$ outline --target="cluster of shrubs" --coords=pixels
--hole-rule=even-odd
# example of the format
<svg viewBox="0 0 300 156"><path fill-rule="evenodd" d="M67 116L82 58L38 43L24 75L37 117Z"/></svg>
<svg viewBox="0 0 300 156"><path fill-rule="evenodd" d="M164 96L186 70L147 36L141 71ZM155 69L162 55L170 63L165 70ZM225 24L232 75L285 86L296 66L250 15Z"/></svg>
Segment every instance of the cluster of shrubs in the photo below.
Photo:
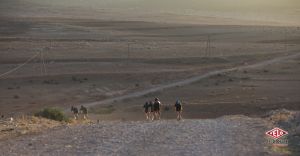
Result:
<svg viewBox="0 0 300 156"><path fill-rule="evenodd" d="M34 115L38 117L42 117L53 120L60 121L67 121L65 122L69 121L68 117L60 110L56 108L46 108L42 110L34 114Z"/></svg>

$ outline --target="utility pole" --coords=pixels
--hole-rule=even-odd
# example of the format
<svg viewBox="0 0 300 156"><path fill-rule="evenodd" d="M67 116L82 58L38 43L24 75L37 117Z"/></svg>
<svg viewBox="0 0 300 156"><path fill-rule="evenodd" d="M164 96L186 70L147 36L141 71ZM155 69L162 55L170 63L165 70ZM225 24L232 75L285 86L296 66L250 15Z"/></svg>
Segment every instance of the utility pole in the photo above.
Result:
<svg viewBox="0 0 300 156"><path fill-rule="evenodd" d="M130 56L130 43L128 43L127 48L127 64L129 64Z"/></svg>
<svg viewBox="0 0 300 156"><path fill-rule="evenodd" d="M44 49L40 50L40 55L41 69L41 75L46 75L47 73L45 62L44 55L43 54L43 50Z"/></svg>
<svg viewBox="0 0 300 156"><path fill-rule="evenodd" d="M210 35L207 36L206 48L205 57L208 57L210 54Z"/></svg>
<svg viewBox="0 0 300 156"><path fill-rule="evenodd" d="M284 50L286 54L287 52L287 28L286 27L284 28L285 32L285 36L284 34L285 38L285 40L284 43L285 41L284 46Z"/></svg>

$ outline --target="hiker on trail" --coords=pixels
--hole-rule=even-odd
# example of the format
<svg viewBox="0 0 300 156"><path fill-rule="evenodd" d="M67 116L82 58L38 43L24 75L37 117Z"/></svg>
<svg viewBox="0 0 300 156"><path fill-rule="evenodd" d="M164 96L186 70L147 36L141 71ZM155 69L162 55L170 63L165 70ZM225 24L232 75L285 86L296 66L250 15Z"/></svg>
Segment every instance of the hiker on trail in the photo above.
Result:
<svg viewBox="0 0 300 156"><path fill-rule="evenodd" d="M148 101L147 102L146 101L144 105L143 108L144 106L144 111L146 118L146 120L149 120L150 118L150 112L149 111L150 105Z"/></svg>
<svg viewBox="0 0 300 156"><path fill-rule="evenodd" d="M80 111L83 116L83 119L87 119L88 109L85 107L81 105Z"/></svg>
<svg viewBox="0 0 300 156"><path fill-rule="evenodd" d="M77 108L73 106L71 108L71 112L73 112L74 118L76 121L78 118L78 112L79 114L78 108Z"/></svg>
<svg viewBox="0 0 300 156"><path fill-rule="evenodd" d="M161 103L158 98L155 98L154 105L153 103L154 111L154 118L160 120L160 114L161 116L160 109Z"/></svg>
<svg viewBox="0 0 300 156"><path fill-rule="evenodd" d="M183 109L182 104L180 100L176 100L174 107L177 115L177 119L178 121L182 119L182 111Z"/></svg>
<svg viewBox="0 0 300 156"><path fill-rule="evenodd" d="M154 105L153 101L149 101L150 114L149 112L149 114L150 120L154 120Z"/></svg>

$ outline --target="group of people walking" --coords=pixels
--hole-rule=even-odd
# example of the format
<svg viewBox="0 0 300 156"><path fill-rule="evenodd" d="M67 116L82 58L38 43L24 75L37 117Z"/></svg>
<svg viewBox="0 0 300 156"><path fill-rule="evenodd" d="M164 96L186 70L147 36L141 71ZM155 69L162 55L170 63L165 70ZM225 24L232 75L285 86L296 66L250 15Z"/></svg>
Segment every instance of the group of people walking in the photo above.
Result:
<svg viewBox="0 0 300 156"><path fill-rule="evenodd" d="M155 97L154 101L146 101L143 107L144 108L144 112L147 120L160 120L161 116L161 107L162 105L159 99ZM79 114L82 114L82 118L87 120L88 110L86 107L82 106L81 106L79 110L77 107L72 106L71 109L72 113L73 111L74 118L75 120L79 119ZM180 100L176 100L175 104L174 105L174 109L176 113L177 117L177 120L181 120L182 118L182 111L183 109L182 104Z"/></svg>
<svg viewBox="0 0 300 156"><path fill-rule="evenodd" d="M162 105L159 99L157 98L155 98L154 101L146 101L143 107L144 108L144 112L146 117L146 120L159 120L161 117L161 105ZM176 112L177 118L177 120L181 120L182 118L182 104L180 100L176 100L175 105L174 103L174 108Z"/></svg>
<svg viewBox="0 0 300 156"><path fill-rule="evenodd" d="M71 108L71 112L73 112L74 118L75 120L79 119L79 114L82 114L82 118L85 119L87 119L88 115L87 117L88 113L88 109L86 107L82 106L81 106L79 110L77 107L72 106Z"/></svg>

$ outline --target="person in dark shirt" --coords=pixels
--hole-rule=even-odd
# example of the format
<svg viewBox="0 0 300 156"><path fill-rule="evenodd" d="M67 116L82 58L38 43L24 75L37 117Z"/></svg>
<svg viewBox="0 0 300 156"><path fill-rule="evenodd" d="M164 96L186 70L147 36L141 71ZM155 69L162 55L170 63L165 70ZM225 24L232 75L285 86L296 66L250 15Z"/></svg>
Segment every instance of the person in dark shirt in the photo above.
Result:
<svg viewBox="0 0 300 156"><path fill-rule="evenodd" d="M88 109L85 107L81 105L80 112L83 116L83 119L87 119L88 115Z"/></svg>
<svg viewBox="0 0 300 156"><path fill-rule="evenodd" d="M72 106L71 108L71 112L73 112L74 118L76 121L78 118L79 111L77 107Z"/></svg>
<svg viewBox="0 0 300 156"><path fill-rule="evenodd" d="M149 115L150 120L154 120L154 112L153 101L149 101L149 106L150 110Z"/></svg>
<svg viewBox="0 0 300 156"><path fill-rule="evenodd" d="M179 100L178 99L175 103L174 107L177 115L177 120L181 120L182 118L182 110L183 110L181 101Z"/></svg>
<svg viewBox="0 0 300 156"><path fill-rule="evenodd" d="M146 120L149 120L150 118L149 113L150 115L149 109L150 105L148 101L144 104L143 108L144 106L144 111L146 118Z"/></svg>

